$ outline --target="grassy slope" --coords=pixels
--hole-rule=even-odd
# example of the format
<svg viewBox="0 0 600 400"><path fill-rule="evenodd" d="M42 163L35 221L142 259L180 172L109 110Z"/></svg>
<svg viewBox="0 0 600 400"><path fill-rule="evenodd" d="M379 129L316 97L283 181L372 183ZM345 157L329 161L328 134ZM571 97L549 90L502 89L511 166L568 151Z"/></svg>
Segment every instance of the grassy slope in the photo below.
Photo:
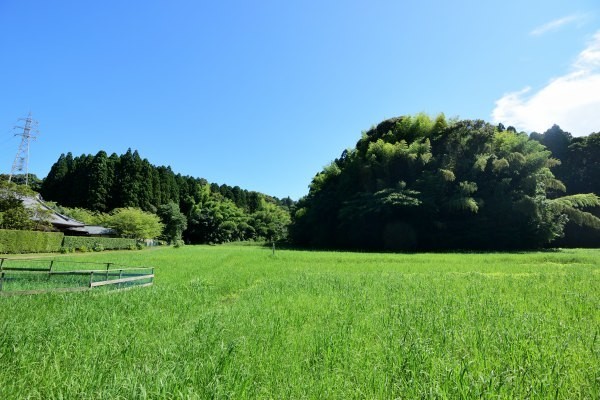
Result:
<svg viewBox="0 0 600 400"><path fill-rule="evenodd" d="M581 398L600 399L600 250L571 250L555 253L503 254L422 254L408 255L281 251L273 258L268 250L253 247L219 246L77 255L76 259L104 261L157 267L155 286L116 293L79 293L0 298L0 398L194 398L395 398L434 397Z"/></svg>

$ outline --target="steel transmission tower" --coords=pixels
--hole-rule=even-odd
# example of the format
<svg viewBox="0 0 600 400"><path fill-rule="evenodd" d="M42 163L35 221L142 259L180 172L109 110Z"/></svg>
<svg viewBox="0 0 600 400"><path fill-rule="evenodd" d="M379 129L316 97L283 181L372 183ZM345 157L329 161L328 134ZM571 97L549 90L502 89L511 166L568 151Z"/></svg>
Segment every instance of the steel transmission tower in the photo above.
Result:
<svg viewBox="0 0 600 400"><path fill-rule="evenodd" d="M40 132L37 129L38 125L38 121L33 120L30 112L27 118L22 118L18 121L24 121L24 126L15 126L15 129L22 129L21 133L15 133L15 136L21 136L21 142L12 166L11 172L9 176L9 183L12 179L12 176L20 172L25 174L25 184L28 185L28 165L30 141L36 139L36 135Z"/></svg>

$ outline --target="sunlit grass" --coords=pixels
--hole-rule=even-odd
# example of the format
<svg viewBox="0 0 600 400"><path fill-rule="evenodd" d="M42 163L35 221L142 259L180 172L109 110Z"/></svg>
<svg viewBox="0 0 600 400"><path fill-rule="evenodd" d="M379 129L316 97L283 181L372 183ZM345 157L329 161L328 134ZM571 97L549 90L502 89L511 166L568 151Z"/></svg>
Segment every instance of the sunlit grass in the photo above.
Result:
<svg viewBox="0 0 600 400"><path fill-rule="evenodd" d="M114 293L95 292L0 298L0 398L328 398L600 398L600 251L578 250L521 254L370 254L323 252L278 251L273 257L269 249L244 246L201 246L75 255L67 259L156 267L155 286Z"/></svg>

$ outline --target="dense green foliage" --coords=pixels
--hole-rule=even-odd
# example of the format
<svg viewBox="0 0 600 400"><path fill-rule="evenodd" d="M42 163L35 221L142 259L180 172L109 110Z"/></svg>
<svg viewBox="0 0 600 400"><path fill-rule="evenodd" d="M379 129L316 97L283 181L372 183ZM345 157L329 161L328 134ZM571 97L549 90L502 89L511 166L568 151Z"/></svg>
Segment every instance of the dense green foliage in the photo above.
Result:
<svg viewBox="0 0 600 400"><path fill-rule="evenodd" d="M103 213L118 208L138 208L147 212L158 213L165 225L164 238L175 243L182 237L187 243L218 243L240 240L263 240L286 237L289 220L289 208L294 205L290 198L282 200L259 193L225 185L209 184L206 180L173 173L169 167L156 167L140 157L137 151L128 150L125 154L107 156L106 152L100 151L96 156L86 155L74 158L71 154L61 155L42 184L41 193L45 199L54 201L63 206L62 211L71 216L84 222L93 221L102 225Z"/></svg>
<svg viewBox="0 0 600 400"><path fill-rule="evenodd" d="M95 212L81 208L72 208L60 206L59 204L52 202L46 202L46 204L53 208L57 212L61 214L69 217L81 222L87 225L102 225L107 215L108 214Z"/></svg>
<svg viewBox="0 0 600 400"><path fill-rule="evenodd" d="M529 136L535 140L540 142L552 152L552 156L561 160L561 164L553 169L556 176L566 185L568 194L592 192L598 194L600 193L600 133L594 133L584 137L579 137L573 138L570 133L564 131L559 127L555 125L553 127L542 134L533 133Z"/></svg>
<svg viewBox="0 0 600 400"><path fill-rule="evenodd" d="M109 294L96 292L0 298L0 399L67 399L78 398L125 399L163 398L174 399L313 399L476 398L493 399L600 399L598 372L600 361L600 255L597 250L510 254L381 254L281 251L273 258L268 250L249 246L187 246L181 249L163 248L141 252L92 253L56 258L63 260L111 262L128 265L155 266L156 279L153 287Z"/></svg>
<svg viewBox="0 0 600 400"><path fill-rule="evenodd" d="M180 211L179 207L176 203L170 202L171 203L161 205L158 210L158 215L164 225L164 228L162 237L170 243L177 243L182 240L183 231L187 228L187 219L184 214Z"/></svg>
<svg viewBox="0 0 600 400"><path fill-rule="evenodd" d="M75 158L71 153L61 155L43 182L40 192L45 199L54 201L65 207L78 207L93 211L107 212L116 208L135 207L146 211L155 212L159 206L173 202L179 205L185 215L198 200L198 191L202 191L207 185L210 193L232 201L236 206L251 213L257 210L261 200L266 198L276 204L290 206L293 202L289 199L280 200L255 192L244 190L237 186L233 187L226 185L210 184L204 179L176 174L168 167L152 165L147 159L142 159L137 151L129 151L119 156L113 153L110 157L102 150L94 156L85 154Z"/></svg>
<svg viewBox="0 0 600 400"><path fill-rule="evenodd" d="M0 194L0 229L29 229L33 228L34 223L31 218L30 214L18 197L12 194L6 193Z"/></svg>
<svg viewBox="0 0 600 400"><path fill-rule="evenodd" d="M135 151L109 157L105 152L77 157L61 155L42 184L41 191L45 198L62 204L65 213L84 222L106 225L108 212L117 208L138 209L158 214L165 227L160 237L172 243L219 243L244 240L277 240L286 238L291 211L294 215L292 238L295 244L323 247L399 250L444 249L502 249L535 248L548 245L600 245L600 187L600 133L576 139L556 126L542 134L533 133L530 138L511 127L493 126L482 121L447 121L442 114L435 119L422 115L387 120L363 135L354 149L347 150L313 179L309 193L298 206L289 199L280 200L262 194L173 173L169 167L155 167Z"/></svg>
<svg viewBox="0 0 600 400"><path fill-rule="evenodd" d="M98 249L107 250L130 249L135 249L137 241L135 239L119 238L89 237L77 236L65 236L61 246L66 249L72 249L76 250L85 249L91 250Z"/></svg>
<svg viewBox="0 0 600 400"><path fill-rule="evenodd" d="M55 252L60 251L63 238L63 234L54 232L46 232L19 230L10 230L0 229L0 253L7 254L30 253Z"/></svg>
<svg viewBox="0 0 600 400"><path fill-rule="evenodd" d="M43 229L49 226L47 221L48 215L46 211L39 207L33 209L25 207L22 200L23 197L33 197L37 194L26 186L0 179L0 229L15 229L20 230Z"/></svg>
<svg viewBox="0 0 600 400"><path fill-rule="evenodd" d="M158 237L161 233L163 229L163 225L160 221L159 217L153 213L145 212L139 209L131 207L127 207L114 210L103 218L103 224L107 227L113 229L121 237L135 239L150 239Z"/></svg>
<svg viewBox="0 0 600 400"><path fill-rule="evenodd" d="M553 173L566 185L566 194L587 193L594 193L600 196L600 133L595 133L588 136L575 138L555 125L543 134L533 133L529 136L543 144L552 152L552 156L561 160L561 164L553 169ZM584 246L591 247L600 247L600 230L580 225L570 221L565 228L565 237L557 239L554 244L558 246L580 247ZM595 207L588 211L597 217L600 217L600 207Z"/></svg>
<svg viewBox="0 0 600 400"><path fill-rule="evenodd" d="M35 192L39 192L42 182L42 180L38 178L35 174L27 174L29 175L21 174L14 174L12 178L11 182L15 184L23 187L28 186L28 188ZM0 174L0 181L8 182L10 175L6 174ZM28 185L24 184L28 181Z"/></svg>
<svg viewBox="0 0 600 400"><path fill-rule="evenodd" d="M600 199L594 193L553 198L547 195L565 190L564 186L552 173L550 169L560 164L542 144L528 138L527 134L495 127L482 121L447 121L442 114L434 120L425 115L386 120L365 134L358 142L355 149L347 150L313 179L309 194L298 203L292 227L292 237L296 244L325 247L401 250L432 249L511 249L540 247L561 236L568 219L592 226L600 226L600 219L580 209L600 205Z"/></svg>

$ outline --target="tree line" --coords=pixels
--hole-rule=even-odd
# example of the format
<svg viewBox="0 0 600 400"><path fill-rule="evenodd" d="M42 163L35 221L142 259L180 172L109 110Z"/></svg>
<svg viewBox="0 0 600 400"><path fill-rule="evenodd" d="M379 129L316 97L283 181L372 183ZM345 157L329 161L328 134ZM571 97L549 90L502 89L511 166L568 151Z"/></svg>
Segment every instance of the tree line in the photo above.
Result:
<svg viewBox="0 0 600 400"><path fill-rule="evenodd" d="M70 153L62 154L52 166L48 175L40 184L39 190L44 199L60 204L60 211L88 223L103 223L116 209L120 212L137 210L159 216L165 230L164 237L172 241L183 239L189 243L219 243L242 240L277 240L284 237L290 220L289 210L295 204L290 198L280 199L260 193L226 185L210 184L204 179L174 173L170 167L155 166L146 159L142 159L137 151L129 150L120 156L114 153L109 156L103 150L94 155L83 155L75 157Z"/></svg>
<svg viewBox="0 0 600 400"><path fill-rule="evenodd" d="M121 155L98 152L95 156L62 154L43 181L30 176L30 185L48 200L55 201L57 210L89 224L111 226L123 237L144 237L161 232L161 237L171 242L212 243L245 240L276 240L288 237L292 244L311 247L380 250L515 249L551 246L600 246L600 132L576 139L556 125L545 132L528 134L500 124L496 126L480 120L449 120L442 114L434 118L420 114L386 120L364 133L353 149L346 150L313 178L308 194L297 203L288 198L280 199L256 192L174 173L169 167L155 166L131 149ZM19 201L9 196L0 202L0 226L14 226L17 219L24 221L28 211L12 207Z"/></svg>
<svg viewBox="0 0 600 400"><path fill-rule="evenodd" d="M421 114L386 120L364 133L353 149L349 149L314 177L308 195L300 199L294 212L290 232L292 241L299 245L314 247L385 250L507 249L538 248L549 244L563 237L568 222L586 226L596 230L600 228L600 219L589 211L600 206L598 133L583 139L574 139L556 127L545 133L528 135L511 127L495 126L480 120L447 120L443 114L434 118Z"/></svg>

